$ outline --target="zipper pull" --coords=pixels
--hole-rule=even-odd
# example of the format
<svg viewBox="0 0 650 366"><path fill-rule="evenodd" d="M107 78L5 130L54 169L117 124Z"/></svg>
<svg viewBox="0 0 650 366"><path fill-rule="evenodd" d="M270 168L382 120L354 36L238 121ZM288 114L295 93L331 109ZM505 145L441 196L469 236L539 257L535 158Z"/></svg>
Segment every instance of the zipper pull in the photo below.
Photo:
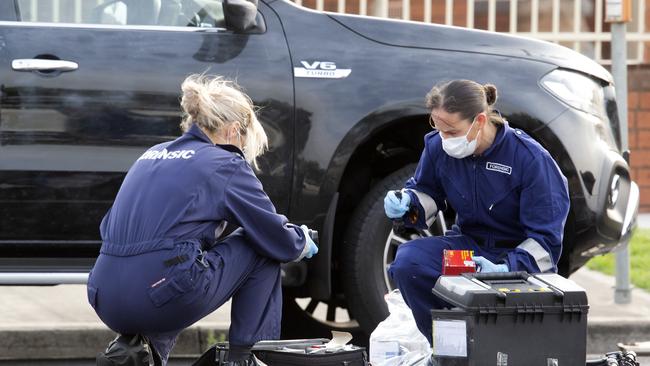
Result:
<svg viewBox="0 0 650 366"><path fill-rule="evenodd" d="M488 210L491 211L494 205L495 204L491 204Z"/></svg>

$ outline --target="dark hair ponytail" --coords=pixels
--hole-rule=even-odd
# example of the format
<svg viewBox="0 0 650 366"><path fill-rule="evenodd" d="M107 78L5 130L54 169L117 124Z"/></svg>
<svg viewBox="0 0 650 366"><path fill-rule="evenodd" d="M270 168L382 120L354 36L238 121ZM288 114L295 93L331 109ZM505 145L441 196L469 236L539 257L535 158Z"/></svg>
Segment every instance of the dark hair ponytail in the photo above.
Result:
<svg viewBox="0 0 650 366"><path fill-rule="evenodd" d="M447 82L436 84L426 96L426 105L431 110L441 108L449 113L459 113L463 119L474 119L479 113L484 112L488 114L490 120L493 124L500 125L505 123L498 113L494 113L492 107L495 103L498 95L496 86L489 84L482 85L470 80L460 79Z"/></svg>
<svg viewBox="0 0 650 366"><path fill-rule="evenodd" d="M491 84L485 84L483 86L486 98L487 105L490 106L494 104L496 102L497 98L497 90L495 86Z"/></svg>

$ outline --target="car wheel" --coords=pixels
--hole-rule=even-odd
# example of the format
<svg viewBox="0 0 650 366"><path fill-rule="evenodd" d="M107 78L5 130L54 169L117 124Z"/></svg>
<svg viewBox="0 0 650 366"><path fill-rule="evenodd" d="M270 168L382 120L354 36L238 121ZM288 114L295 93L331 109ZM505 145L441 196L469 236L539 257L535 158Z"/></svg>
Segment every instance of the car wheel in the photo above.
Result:
<svg viewBox="0 0 650 366"><path fill-rule="evenodd" d="M422 231L407 230L401 233L397 233L392 230L392 222L385 216L383 202L387 191L402 188L407 180L413 175L416 166L412 164L400 169L386 177L372 188L370 192L365 196L355 211L346 232L343 263L343 274L346 298L348 306L363 330L368 334L372 332L380 321L384 320L388 315L388 310L384 298L385 294L394 288L387 271L394 258L399 245L422 236L441 235L446 229L444 217L441 212L430 230Z"/></svg>
<svg viewBox="0 0 650 366"><path fill-rule="evenodd" d="M331 330L347 332L351 333L354 338L354 343L358 345L366 345L367 338L357 322L348 311L346 302L342 295L335 295L330 299L326 301L321 301L310 298L295 298L291 293L284 293L283 302L282 339L323 338L332 338Z"/></svg>

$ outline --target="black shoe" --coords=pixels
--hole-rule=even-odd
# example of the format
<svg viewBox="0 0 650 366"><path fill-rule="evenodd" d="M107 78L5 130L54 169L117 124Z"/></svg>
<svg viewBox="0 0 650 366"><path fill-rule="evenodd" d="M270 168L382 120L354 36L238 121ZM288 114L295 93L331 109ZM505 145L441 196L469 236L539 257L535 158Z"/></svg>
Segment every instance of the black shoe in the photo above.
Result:
<svg viewBox="0 0 650 366"><path fill-rule="evenodd" d="M118 335L114 340L110 342L105 352L97 354L96 363L99 366L149 366L160 365L157 354L151 347L145 338L140 335Z"/></svg>

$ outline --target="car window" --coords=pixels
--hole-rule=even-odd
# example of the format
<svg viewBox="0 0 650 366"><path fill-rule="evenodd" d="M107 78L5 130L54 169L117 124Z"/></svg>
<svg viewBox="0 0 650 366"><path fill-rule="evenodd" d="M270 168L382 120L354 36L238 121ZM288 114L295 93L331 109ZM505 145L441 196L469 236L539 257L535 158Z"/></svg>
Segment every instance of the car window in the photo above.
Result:
<svg viewBox="0 0 650 366"><path fill-rule="evenodd" d="M20 20L25 21L54 23L93 24L126 26L133 25L158 26L196 27L211 28L225 28L225 19L221 0L54 0L17 0L20 11Z"/></svg>

